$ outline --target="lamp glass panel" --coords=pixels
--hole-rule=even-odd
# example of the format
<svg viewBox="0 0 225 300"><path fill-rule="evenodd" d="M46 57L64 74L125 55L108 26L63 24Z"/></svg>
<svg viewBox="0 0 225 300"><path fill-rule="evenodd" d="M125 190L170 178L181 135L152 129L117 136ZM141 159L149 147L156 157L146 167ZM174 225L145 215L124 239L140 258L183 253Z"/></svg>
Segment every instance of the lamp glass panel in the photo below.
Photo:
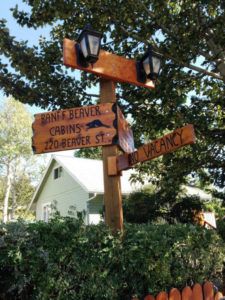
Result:
<svg viewBox="0 0 225 300"><path fill-rule="evenodd" d="M143 62L143 67L145 71L146 75L150 74L150 68L149 55Z"/></svg>
<svg viewBox="0 0 225 300"><path fill-rule="evenodd" d="M100 38L96 36L92 35L88 35L88 38L90 50L90 54L93 55L98 55L99 47L99 40Z"/></svg>
<svg viewBox="0 0 225 300"><path fill-rule="evenodd" d="M152 71L157 74L158 74L160 69L161 63L161 61L159 57L153 56L152 59L153 66L153 70Z"/></svg>
<svg viewBox="0 0 225 300"><path fill-rule="evenodd" d="M83 54L84 57L86 58L88 55L87 47L86 42L85 36L84 36L81 41L80 44L81 50Z"/></svg>

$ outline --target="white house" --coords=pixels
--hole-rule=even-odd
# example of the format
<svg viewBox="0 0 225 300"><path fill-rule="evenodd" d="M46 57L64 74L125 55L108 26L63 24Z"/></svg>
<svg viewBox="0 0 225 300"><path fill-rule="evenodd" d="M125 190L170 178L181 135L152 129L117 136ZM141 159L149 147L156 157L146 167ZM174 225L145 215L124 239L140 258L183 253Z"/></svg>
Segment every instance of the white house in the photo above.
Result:
<svg viewBox="0 0 225 300"><path fill-rule="evenodd" d="M31 201L29 208L36 211L36 219L48 221L51 210L52 204L56 203L57 210L59 211L62 216L67 216L72 207L76 207L76 211L86 211L86 223L98 223L101 216L100 212L103 208L103 195L104 191L103 182L103 168L102 161L83 158L78 158L68 155L53 155L50 161L43 177ZM132 184L129 180L132 170L124 171L121 180L121 187L123 196L127 195L141 187L136 184Z"/></svg>
<svg viewBox="0 0 225 300"><path fill-rule="evenodd" d="M68 154L58 154L52 156L41 181L37 188L30 204L29 209L36 210L36 219L41 220L48 221L51 211L52 206L56 202L56 207L62 216L67 216L73 207L79 212L86 211L86 224L94 223L95 224L99 222L101 217L100 211L103 211L103 195L104 191L103 180L103 168L102 161L83 158L77 158ZM123 196L129 195L132 192L142 188L144 186L139 183L132 184L129 180L133 170L128 170L123 172L123 176L121 178L121 187ZM196 195L205 200L210 200L211 196L200 189L195 187L185 186L183 192L189 195Z"/></svg>

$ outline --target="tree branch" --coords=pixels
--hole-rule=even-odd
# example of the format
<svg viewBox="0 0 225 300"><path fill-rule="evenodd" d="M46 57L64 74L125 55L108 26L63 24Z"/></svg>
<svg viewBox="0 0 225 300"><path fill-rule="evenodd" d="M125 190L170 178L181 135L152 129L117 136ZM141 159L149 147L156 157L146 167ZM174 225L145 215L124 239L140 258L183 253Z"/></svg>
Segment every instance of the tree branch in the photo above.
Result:
<svg viewBox="0 0 225 300"><path fill-rule="evenodd" d="M224 162L212 161L214 162L206 163L205 166L201 166L204 168L213 169L219 169L223 168L224 170L225 166L225 162Z"/></svg>
<svg viewBox="0 0 225 300"><path fill-rule="evenodd" d="M199 73L213 77L213 78L221 80L225 82L225 79L221 76L218 74L207 70L197 66L178 60L180 59L175 58L169 54L164 52L163 54L159 48L155 48L157 47L155 43L153 49L155 50L161 54L166 58L171 60L183 67L185 67L189 69L191 69L198 72ZM122 26L118 24L122 31L128 35L129 36L134 38L138 40L142 43L145 43L136 35L131 33Z"/></svg>
<svg viewBox="0 0 225 300"><path fill-rule="evenodd" d="M221 80L225 82L225 77L222 76L214 72L209 71L200 67L194 66L196 65L191 64L181 61L176 58L175 58L169 54L161 53L165 57L172 60L173 61L180 64L181 66L186 67L190 69L206 75L213 77L213 78ZM142 1L138 1L139 5L141 5L141 6L152 19L153 17L156 23L164 32L170 36L171 36L171 31L167 30L169 29L163 25L158 23L154 13L148 9ZM209 56L207 57L205 52L203 56L205 56L208 60ZM176 39L176 38L173 34L172 37ZM158 52L161 49L157 49ZM122 30L124 29L122 28L121 28ZM172 31L175 32L175 30Z"/></svg>
<svg viewBox="0 0 225 300"><path fill-rule="evenodd" d="M83 91L83 95L93 97L99 98L100 96L101 95L95 94L91 94L84 92Z"/></svg>
<svg viewBox="0 0 225 300"><path fill-rule="evenodd" d="M213 53L213 57L217 58L215 61L218 69L221 74L222 74L223 80L224 82L225 80L225 57L224 50L221 46L221 45L215 43L214 40L214 36L215 36L214 32L212 28L207 28L207 22L206 18L201 10L199 10L199 20L201 24L203 27L208 29L205 33L205 41L208 46L210 50Z"/></svg>

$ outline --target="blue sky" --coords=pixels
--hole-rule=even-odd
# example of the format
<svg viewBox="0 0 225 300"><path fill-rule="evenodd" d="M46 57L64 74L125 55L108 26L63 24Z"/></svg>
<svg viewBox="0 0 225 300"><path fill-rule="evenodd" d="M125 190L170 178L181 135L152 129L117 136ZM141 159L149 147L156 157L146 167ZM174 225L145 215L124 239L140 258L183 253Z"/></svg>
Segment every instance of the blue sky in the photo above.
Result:
<svg viewBox="0 0 225 300"><path fill-rule="evenodd" d="M22 0L1 0L0 3L0 18L3 18L7 20L7 23L11 34L16 37L20 40L27 40L30 45L36 44L38 43L38 39L40 35L48 36L48 32L49 32L48 28L42 28L37 30L31 29L27 29L29 28L19 26L15 19L12 17L12 13L9 8L12 8L18 5L19 9L24 10L29 10L29 6L22 2Z"/></svg>
<svg viewBox="0 0 225 300"><path fill-rule="evenodd" d="M0 0L0 19L4 18L5 19L7 20L7 24L10 31L10 34L14 36L19 40L27 40L29 45L39 44L38 43L39 37L42 36L48 38L49 34L49 27L41 28L37 30L31 29L27 29L29 28L19 26L15 20L12 16L12 14L10 10L10 8L15 7L16 3L17 5L18 3L19 9L28 10L29 8L27 5L22 2L22 0ZM46 160L48 161L53 153L50 153L46 154L38 155L39 159L37 163L44 164L48 163L44 160L48 159ZM26 105L30 112L33 114L40 112L44 112L40 108L33 106ZM73 155L70 153L74 153L74 149L70 151L62 152L60 153L62 154ZM3 93L0 88L0 103L1 103L4 97Z"/></svg>
<svg viewBox="0 0 225 300"><path fill-rule="evenodd" d="M49 36L50 26L48 26L35 30L31 28L21 27L16 21L13 17L10 8L14 8L17 4L19 8L19 10L29 11L29 6L25 4L22 0L0 0L0 19L6 19L7 21L7 25L10 31L10 34L16 37L17 40L19 41L23 40L28 41L28 45L32 46L33 45L38 45L40 36L42 36L48 38ZM44 112L40 108L33 106L32 107L28 105L27 106L29 110L33 114L41 112ZM98 93L98 88L90 88L92 89L88 89L86 90L92 93ZM3 92L0 88L0 103L1 103L4 97ZM77 70L76 76L80 76L80 72L78 71Z"/></svg>
<svg viewBox="0 0 225 300"><path fill-rule="evenodd" d="M41 36L43 36L47 38L49 35L49 27L41 28L37 30L31 29L24 27L19 26L19 25L13 17L10 8L12 8L18 5L19 9L24 10L29 10L29 6L28 6L20 0L1 0L0 3L0 19L6 19L7 21L7 25L10 31L10 34L16 37L18 41L23 40L27 40L29 45L32 46L30 45L38 44L39 38ZM30 111L34 114L35 113L41 112L41 109L33 106L34 107L27 106ZM0 103L4 97L2 90L0 88Z"/></svg>

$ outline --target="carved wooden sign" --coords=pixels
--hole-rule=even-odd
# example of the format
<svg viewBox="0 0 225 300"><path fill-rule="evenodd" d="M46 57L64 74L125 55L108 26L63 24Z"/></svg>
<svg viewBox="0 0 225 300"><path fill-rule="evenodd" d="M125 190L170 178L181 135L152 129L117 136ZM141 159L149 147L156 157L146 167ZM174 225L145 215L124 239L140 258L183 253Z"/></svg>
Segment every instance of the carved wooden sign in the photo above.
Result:
<svg viewBox="0 0 225 300"><path fill-rule="evenodd" d="M35 120L32 127L34 135L32 141L32 147L35 154L59 151L105 145L109 145L114 143L114 137L117 141L117 130L115 126L116 114L116 106L112 103L106 103L102 104L82 107L36 114L35 116Z"/></svg>
<svg viewBox="0 0 225 300"><path fill-rule="evenodd" d="M124 82L148 88L154 88L155 86L153 82L149 80L145 83L138 82L136 76L136 61L132 59L128 59L118 55L113 54L104 50L100 50L99 57L98 61L93 65L88 66L90 67L85 68L80 66L77 62L77 57L75 47L76 42L65 38L63 42L63 61L65 65L72 68L77 69L83 70L114 81L115 82Z"/></svg>
<svg viewBox="0 0 225 300"><path fill-rule="evenodd" d="M189 124L170 133L162 137L140 147L132 153L126 153L117 157L113 157L109 158L108 163L109 168L108 169L108 175L115 175L121 171L131 168L135 164L153 159L157 157L174 151L186 145L195 143L195 136L194 129L193 125ZM117 165L116 169L114 165Z"/></svg>
<svg viewBox="0 0 225 300"><path fill-rule="evenodd" d="M134 151L133 134L128 124L118 106L114 103L102 103L102 104L69 109L52 111L35 115L35 120L32 126L33 130L32 148L34 153L36 154L83 148L107 145L118 144L123 151L127 151L129 153Z"/></svg>

